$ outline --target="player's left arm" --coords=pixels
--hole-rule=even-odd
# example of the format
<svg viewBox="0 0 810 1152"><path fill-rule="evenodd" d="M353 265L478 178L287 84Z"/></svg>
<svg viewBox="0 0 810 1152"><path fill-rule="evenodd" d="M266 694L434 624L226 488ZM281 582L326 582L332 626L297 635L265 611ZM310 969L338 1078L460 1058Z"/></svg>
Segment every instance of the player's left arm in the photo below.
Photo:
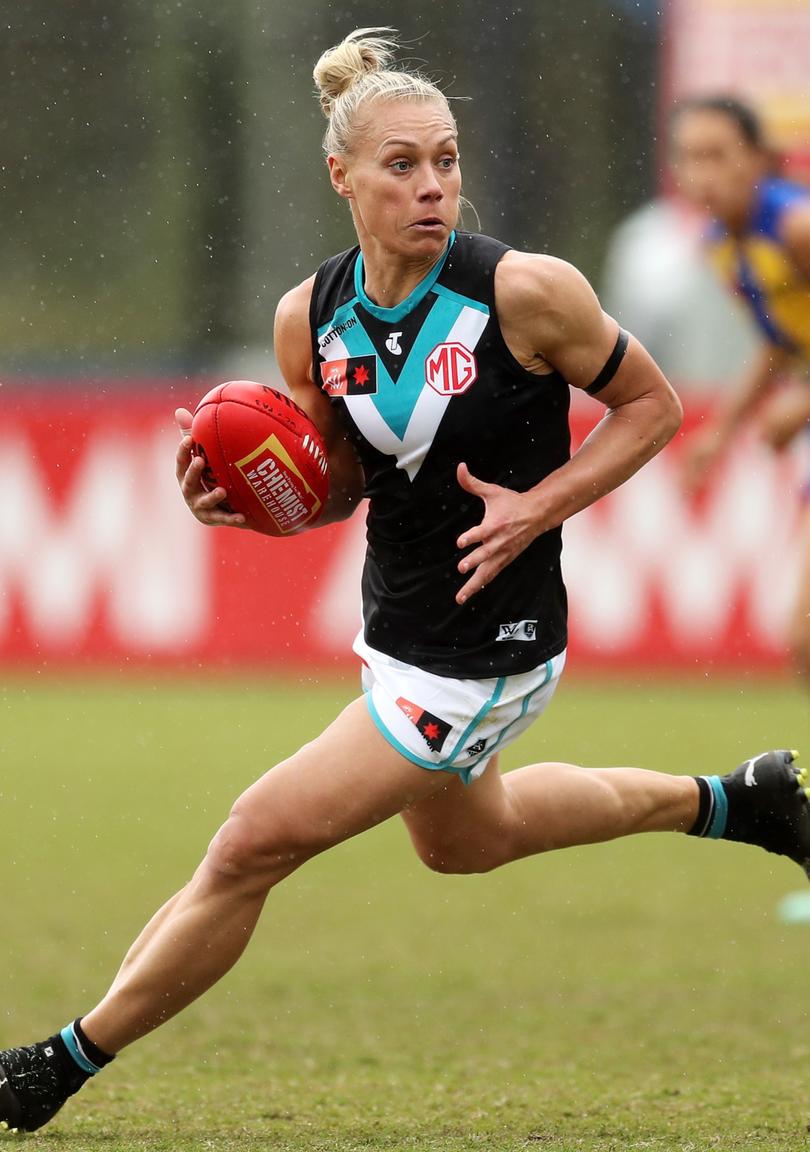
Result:
<svg viewBox="0 0 810 1152"><path fill-rule="evenodd" d="M682 410L678 398L653 359L635 339L621 332L617 323L603 312L592 287L576 269L564 262L542 257L529 257L516 261L498 301L499 315L508 310L510 330L517 324L526 347L533 350L536 358L557 369L571 386L590 391L606 408L605 416L569 461L524 494L479 481L460 464L459 484L485 501L484 519L459 537L459 548L476 547L459 562L459 571L472 574L456 596L461 603L487 584L540 534L555 527L623 483L663 448L681 426Z"/></svg>

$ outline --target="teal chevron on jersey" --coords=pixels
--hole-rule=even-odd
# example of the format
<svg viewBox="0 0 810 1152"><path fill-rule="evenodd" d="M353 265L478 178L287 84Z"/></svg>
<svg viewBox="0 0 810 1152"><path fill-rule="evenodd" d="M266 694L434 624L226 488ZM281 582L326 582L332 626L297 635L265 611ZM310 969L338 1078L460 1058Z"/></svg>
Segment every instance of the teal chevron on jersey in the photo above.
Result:
<svg viewBox="0 0 810 1152"><path fill-rule="evenodd" d="M433 289L435 294L458 302L463 305L482 312L489 316L489 309L486 304L463 295L446 287L437 283Z"/></svg>
<svg viewBox="0 0 810 1152"><path fill-rule="evenodd" d="M426 383L424 365L426 359L437 345L447 340L450 333L466 306L453 299L438 296L412 347L398 380L394 382L379 357L377 365L377 391L372 398L375 406L390 429L399 439L403 440L414 409L424 388L430 386ZM375 354L374 344L362 324L358 323L345 331L342 337L343 344L351 357Z"/></svg>

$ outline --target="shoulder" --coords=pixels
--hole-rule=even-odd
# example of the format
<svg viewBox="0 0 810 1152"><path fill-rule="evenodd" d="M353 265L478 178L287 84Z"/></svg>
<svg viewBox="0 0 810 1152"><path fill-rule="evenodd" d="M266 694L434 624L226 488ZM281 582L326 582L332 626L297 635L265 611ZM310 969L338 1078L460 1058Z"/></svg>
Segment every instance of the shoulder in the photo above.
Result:
<svg viewBox="0 0 810 1152"><path fill-rule="evenodd" d="M308 324L308 312L316 276L314 274L282 295L276 308L276 323L294 323L302 317Z"/></svg>
<svg viewBox="0 0 810 1152"><path fill-rule="evenodd" d="M500 262L496 279L496 303L501 330L508 347L521 365L530 371L542 374L553 368L573 387L588 387L604 366L616 342L618 325L603 312L596 295L588 281L574 266L561 259L545 255L510 252Z"/></svg>
<svg viewBox="0 0 810 1152"><path fill-rule="evenodd" d="M551 321L562 321L585 310L599 307L594 291L585 276L571 264L553 256L521 252L510 250L505 254L496 271L496 293L499 315L509 322L519 321L523 316L535 318L545 316Z"/></svg>
<svg viewBox="0 0 810 1152"><path fill-rule="evenodd" d="M302 342L308 347L310 322L310 307L316 275L312 275L302 282L286 292L280 299L276 309L274 335L277 358L279 354L279 342L284 343L291 339L298 343Z"/></svg>
<svg viewBox="0 0 810 1152"><path fill-rule="evenodd" d="M274 348L276 359L284 375L291 371L296 375L311 375L312 350L311 346L309 313L313 289L316 277L312 275L304 281L288 291L282 296L276 308L274 330Z"/></svg>

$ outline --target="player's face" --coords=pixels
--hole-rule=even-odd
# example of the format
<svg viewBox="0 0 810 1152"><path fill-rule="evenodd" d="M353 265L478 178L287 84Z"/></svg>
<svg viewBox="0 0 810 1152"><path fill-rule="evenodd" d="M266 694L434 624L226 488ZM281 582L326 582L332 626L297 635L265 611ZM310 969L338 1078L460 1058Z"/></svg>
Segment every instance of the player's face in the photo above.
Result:
<svg viewBox="0 0 810 1152"><path fill-rule="evenodd" d="M333 185L352 202L354 220L361 242L370 237L388 251L407 256L430 257L440 254L457 222L461 182L456 128L446 108L439 102L415 102L377 99L356 129L350 152L346 156L329 158Z"/></svg>
<svg viewBox="0 0 810 1152"><path fill-rule="evenodd" d="M696 109L682 112L676 119L672 138L673 163L680 191L691 202L729 225L739 225L747 219L756 187L766 173L766 159L762 151L748 142L732 117L720 111Z"/></svg>

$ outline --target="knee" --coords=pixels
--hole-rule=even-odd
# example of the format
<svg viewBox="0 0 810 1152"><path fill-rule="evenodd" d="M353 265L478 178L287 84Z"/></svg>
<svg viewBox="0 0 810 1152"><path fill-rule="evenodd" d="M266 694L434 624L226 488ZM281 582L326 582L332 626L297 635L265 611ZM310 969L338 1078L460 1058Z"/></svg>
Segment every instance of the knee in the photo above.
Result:
<svg viewBox="0 0 810 1152"><path fill-rule="evenodd" d="M288 875L312 853L307 853L304 845L294 843L281 827L263 826L237 805L211 841L204 862L205 870L219 882L242 882L256 880L268 887Z"/></svg>

